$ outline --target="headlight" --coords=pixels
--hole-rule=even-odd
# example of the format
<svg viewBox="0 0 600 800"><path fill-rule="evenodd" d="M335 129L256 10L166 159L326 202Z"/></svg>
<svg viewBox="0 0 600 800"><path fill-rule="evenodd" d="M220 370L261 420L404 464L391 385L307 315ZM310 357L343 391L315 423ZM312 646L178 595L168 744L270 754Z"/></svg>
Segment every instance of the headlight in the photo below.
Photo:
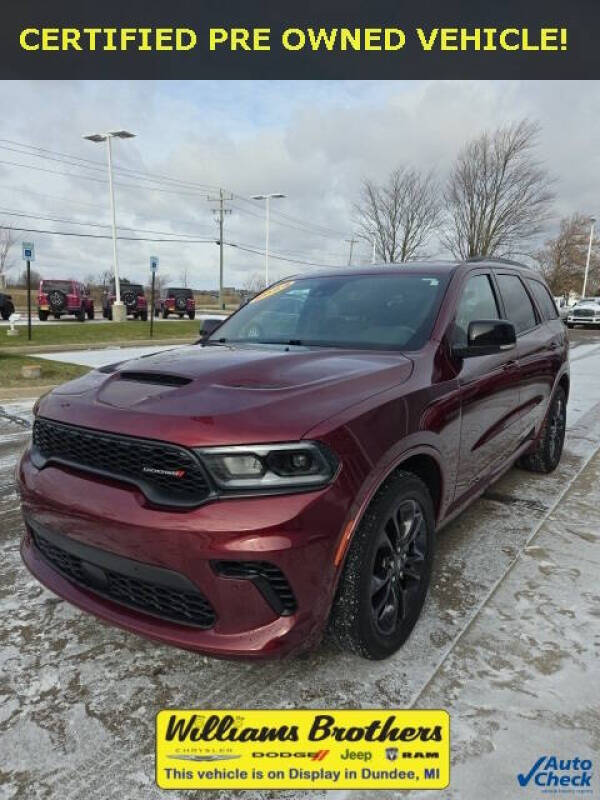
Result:
<svg viewBox="0 0 600 800"><path fill-rule="evenodd" d="M283 444L204 448L196 451L218 486L225 490L243 490L260 491L311 488L322 486L331 481L338 467L338 462L334 454L323 445L312 442L301 442L290 444Z"/></svg>

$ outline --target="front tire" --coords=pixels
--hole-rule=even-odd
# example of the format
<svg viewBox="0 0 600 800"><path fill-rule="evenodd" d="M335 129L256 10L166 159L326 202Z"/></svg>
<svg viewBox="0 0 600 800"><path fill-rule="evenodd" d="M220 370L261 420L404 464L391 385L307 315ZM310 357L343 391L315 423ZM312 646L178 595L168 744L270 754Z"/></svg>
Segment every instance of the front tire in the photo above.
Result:
<svg viewBox="0 0 600 800"><path fill-rule="evenodd" d="M433 502L425 484L411 472L397 471L386 480L369 506L354 535L342 573L332 611L330 626L334 638L342 648L370 659L383 659L397 651L409 636L420 614L428 589L433 561L435 521Z"/></svg>
<svg viewBox="0 0 600 800"><path fill-rule="evenodd" d="M546 474L553 472L559 464L563 448L566 429L566 393L560 385L555 391L540 433L536 441L533 451L521 457L518 462L519 466L529 471Z"/></svg>
<svg viewBox="0 0 600 800"><path fill-rule="evenodd" d="M92 305L88 310L87 312L88 320L94 320L94 308Z"/></svg>

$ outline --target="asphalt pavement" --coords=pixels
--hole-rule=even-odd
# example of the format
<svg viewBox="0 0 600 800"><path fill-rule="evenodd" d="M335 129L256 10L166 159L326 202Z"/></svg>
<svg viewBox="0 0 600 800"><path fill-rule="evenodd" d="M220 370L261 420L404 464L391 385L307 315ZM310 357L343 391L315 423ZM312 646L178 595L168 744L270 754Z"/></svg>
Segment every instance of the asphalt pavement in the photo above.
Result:
<svg viewBox="0 0 600 800"><path fill-rule="evenodd" d="M0 416L0 608L2 612L0 702L0 798L60 798L64 800L114 800L164 797L154 784L154 714L161 707L236 708L325 708L329 707L446 708L452 716L452 781L449 790L412 793L413 798L439 797L449 800L536 798L542 794L520 790L516 777L544 754L595 758L600 750L600 684L597 667L600 648L598 573L600 562L600 338L590 331L572 338L572 385L565 450L559 470L547 477L513 469L440 534L431 591L423 615L405 647L386 662L369 662L337 652L328 642L302 658L256 664L219 661L155 644L105 625L64 603L31 578L20 561L18 547L22 526L14 484L14 467L29 434L31 400L3 405ZM324 797L324 792L239 792L248 799ZM215 799L214 793L174 793L170 796ZM331 798L363 799L360 793L329 792ZM378 799L395 796L381 790Z"/></svg>

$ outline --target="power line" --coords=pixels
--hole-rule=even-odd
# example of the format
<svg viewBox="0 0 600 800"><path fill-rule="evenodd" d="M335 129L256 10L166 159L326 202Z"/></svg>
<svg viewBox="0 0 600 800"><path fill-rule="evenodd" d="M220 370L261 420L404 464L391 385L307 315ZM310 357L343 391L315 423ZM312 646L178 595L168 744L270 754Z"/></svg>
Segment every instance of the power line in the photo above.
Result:
<svg viewBox="0 0 600 800"><path fill-rule="evenodd" d="M114 169L118 172L129 173L129 177L136 177L140 180L163 184L163 188L154 187L153 191L161 191L182 194L192 194L219 187L178 179L146 171L115 165ZM104 167L97 161L89 159L18 142L8 139L0 139L3 142L38 152L30 153L23 149L17 150L13 148L0 145L0 149L4 149L34 157L45 158L78 168L91 169L104 173ZM345 236L346 232L309 222L275 209L273 213L273 221L281 225L285 224L281 220L286 219L295 224L286 227L308 231L324 237L337 238ZM65 174L69 177L79 178L97 181L101 179L91 176L47 170L31 165L19 164L12 162L0 161L2 163L59 174ZM232 192L233 197L246 204L253 205L250 199ZM180 186L188 188L187 192L164 188L165 181L172 186ZM119 185L137 188L149 188L144 185L127 184L119 182ZM243 210L238 207L239 212L253 214L247 210ZM51 155L39 155L39 153L49 154ZM71 163L75 161L84 163Z"/></svg>
<svg viewBox="0 0 600 800"><path fill-rule="evenodd" d="M67 231L54 231L46 229L11 226L2 226L7 230L18 232L37 233L44 235L53 235L92 239L113 239L110 234L96 234ZM190 239L186 240L165 238L157 238L122 236L117 236L118 240L160 243L195 244L219 244L217 239ZM307 266L330 268L335 265L285 257L279 254L269 253L274 259ZM224 245L244 251L264 256L265 251L255 247L235 242L224 241Z"/></svg>

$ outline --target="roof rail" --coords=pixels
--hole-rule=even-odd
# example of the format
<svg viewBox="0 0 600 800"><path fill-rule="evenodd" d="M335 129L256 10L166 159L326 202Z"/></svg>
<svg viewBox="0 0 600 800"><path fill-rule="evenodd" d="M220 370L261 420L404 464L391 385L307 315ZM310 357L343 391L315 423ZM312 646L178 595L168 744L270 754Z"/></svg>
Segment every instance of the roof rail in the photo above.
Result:
<svg viewBox="0 0 600 800"><path fill-rule="evenodd" d="M516 267L526 269L530 269L525 264L512 260L506 258L491 256L473 256L466 259L465 260L466 263L480 262L491 262L508 265Z"/></svg>

